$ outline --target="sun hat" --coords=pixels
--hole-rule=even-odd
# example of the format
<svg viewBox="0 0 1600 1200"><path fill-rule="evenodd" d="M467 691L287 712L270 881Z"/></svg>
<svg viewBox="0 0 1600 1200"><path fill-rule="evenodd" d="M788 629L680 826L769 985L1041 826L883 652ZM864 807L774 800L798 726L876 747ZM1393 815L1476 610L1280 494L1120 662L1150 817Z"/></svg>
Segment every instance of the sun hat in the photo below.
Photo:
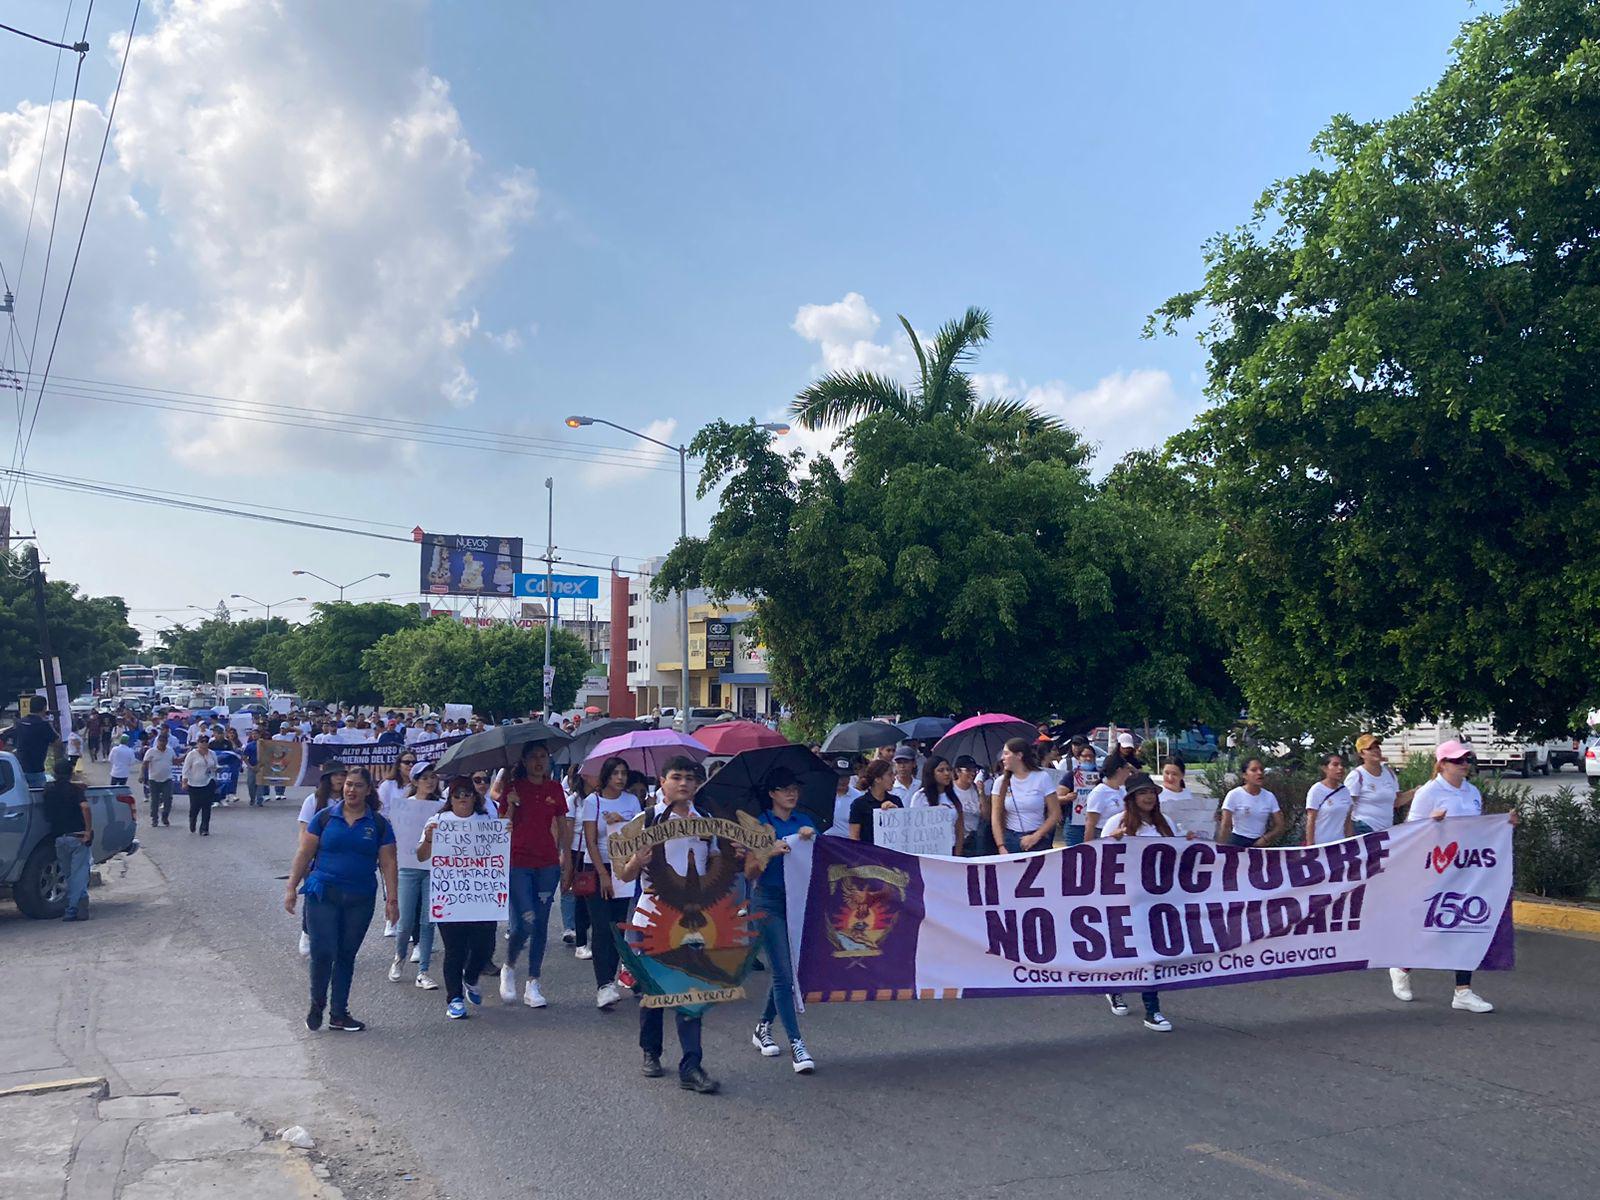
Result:
<svg viewBox="0 0 1600 1200"><path fill-rule="evenodd" d="M1435 754L1436 761L1442 762L1448 760L1466 757L1471 754L1471 748L1458 739L1452 739L1437 746Z"/></svg>

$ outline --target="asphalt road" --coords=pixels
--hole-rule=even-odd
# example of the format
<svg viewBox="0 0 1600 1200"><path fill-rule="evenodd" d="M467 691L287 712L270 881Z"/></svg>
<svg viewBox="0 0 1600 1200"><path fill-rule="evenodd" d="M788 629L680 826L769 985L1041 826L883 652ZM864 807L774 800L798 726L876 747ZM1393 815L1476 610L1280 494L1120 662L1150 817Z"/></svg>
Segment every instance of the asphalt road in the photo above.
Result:
<svg viewBox="0 0 1600 1200"><path fill-rule="evenodd" d="M1516 973L1479 976L1479 990L1500 1007L1487 1017L1451 1011L1446 973L1417 972L1417 1004L1396 1003L1378 972L1173 993L1165 1009L1177 1032L1159 1036L1089 998L815 1006L801 1021L820 1069L798 1078L783 1059L762 1059L749 1044L755 1002L722 1006L705 1020L707 1064L726 1090L710 1099L679 1091L673 1078L639 1078L635 1011L596 1012L591 969L553 939L543 978L551 1008L501 1007L491 989L476 1020L447 1022L443 997L384 979L391 947L376 922L363 949L351 1008L371 1025L364 1035L307 1034L326 1079L413 1146L452 1197L685 1195L711 1198L843 1193L881 1197L1134 1197L1226 1194L1239 1197L1561 1197L1587 1194L1600 1167L1600 1040L1594 1032L1600 941L1523 933ZM249 975L266 1005L299 1015L305 1008L305 966L294 950L298 925L280 906L298 804L217 810L209 840L189 836L180 798L172 829L140 830L180 905L202 921L215 948Z"/></svg>

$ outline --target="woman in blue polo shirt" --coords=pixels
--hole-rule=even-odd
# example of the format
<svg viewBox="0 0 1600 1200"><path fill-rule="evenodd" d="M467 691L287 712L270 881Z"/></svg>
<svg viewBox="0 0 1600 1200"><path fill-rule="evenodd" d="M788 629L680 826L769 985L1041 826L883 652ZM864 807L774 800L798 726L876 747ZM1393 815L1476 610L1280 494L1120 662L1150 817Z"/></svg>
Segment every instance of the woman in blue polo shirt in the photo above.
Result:
<svg viewBox="0 0 1600 1200"><path fill-rule="evenodd" d="M307 1029L319 1029L331 997L330 1030L358 1032L366 1027L349 1013L348 1000L356 956L374 914L379 870L384 874L386 920L395 921L398 916L397 863L394 832L390 822L377 811L379 806L367 768L353 765L345 775L340 803L319 810L305 827L289 877L285 898L285 910L294 914L298 893L306 895L306 921L310 939L310 1006L306 1018Z"/></svg>
<svg viewBox="0 0 1600 1200"><path fill-rule="evenodd" d="M808 840L815 836L815 820L795 810L801 792L795 775L781 767L770 772L765 785L767 807L758 820L772 828L778 844L764 868L753 855L746 858L746 875L753 883L750 909L757 919L766 959L771 972L771 985L763 1014L752 1036L752 1044L766 1057L776 1057L782 1052L770 1033L774 1016L780 1017L791 1046L792 1068L797 1073L810 1073L816 1068L800 1033L793 995L793 975L787 924L783 858L791 846L783 839L795 835Z"/></svg>

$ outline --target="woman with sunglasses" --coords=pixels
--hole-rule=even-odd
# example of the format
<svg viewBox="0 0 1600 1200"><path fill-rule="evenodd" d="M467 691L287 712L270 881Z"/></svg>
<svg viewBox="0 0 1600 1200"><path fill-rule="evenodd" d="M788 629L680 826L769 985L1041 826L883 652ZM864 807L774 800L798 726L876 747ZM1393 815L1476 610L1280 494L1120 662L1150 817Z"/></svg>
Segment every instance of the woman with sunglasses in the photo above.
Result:
<svg viewBox="0 0 1600 1200"><path fill-rule="evenodd" d="M1452 739L1436 747L1433 777L1415 791L1406 821L1428 820L1441 821L1447 818L1482 815L1483 805L1481 794L1468 778L1471 766L1470 749L1459 740ZM1482 1014L1494 1011L1493 1005L1482 998L1472 988L1472 972L1459 970L1455 972L1455 990L1452 1002L1453 1009ZM1397 999L1408 1002L1414 1000L1408 968L1390 968L1391 988ZM1513 810L1507 815L1513 827L1518 823L1518 814Z"/></svg>
<svg viewBox="0 0 1600 1200"><path fill-rule="evenodd" d="M412 963L418 964L414 986L422 990L436 990L438 985L429 974L435 931L429 912L431 860L416 861L412 854L401 855L398 873L398 895L399 913L394 957L388 971L389 981L398 982L403 976L408 949ZM429 819L440 810L439 781L432 763L417 763L411 754L410 778L406 789L398 794L392 792L384 808L394 826L397 846L413 847L419 844Z"/></svg>
<svg viewBox="0 0 1600 1200"><path fill-rule="evenodd" d="M1409 804L1415 793L1415 788L1401 793L1395 774L1385 761L1379 739L1373 733L1364 733L1354 741L1359 764L1347 775L1346 783L1352 798L1352 820L1354 832L1360 834L1384 831L1392 828L1398 807Z"/></svg>
<svg viewBox="0 0 1600 1200"><path fill-rule="evenodd" d="M443 973L447 995L447 1019L464 1019L469 1015L467 1005L480 1006L483 999L477 982L485 971L493 951L496 926L495 921L446 921L438 924L437 928L445 946ZM442 823L484 823L497 819L485 810L485 801L469 777L456 776L449 780L449 801L426 821L414 857L420 862L430 860L435 829Z"/></svg>
<svg viewBox="0 0 1600 1200"><path fill-rule="evenodd" d="M304 830L287 882L284 907L294 915L299 894L306 895L306 922L310 935L310 1005L304 1023L313 1032L322 1026L325 1008L331 1008L328 1029L359 1033L366 1025L351 1015L348 1004L356 956L370 924L375 906L378 873L384 876L387 886L386 917L391 921L398 917L395 838L392 824L379 811L370 775L365 767L357 766L346 771L340 805L322 808Z"/></svg>
<svg viewBox="0 0 1600 1200"><path fill-rule="evenodd" d="M635 882L618 879L613 870L608 842L609 834L644 811L638 798L626 789L631 772L624 759L614 756L604 759L598 776L599 790L585 798L582 821L587 857L598 873L598 890L589 899L592 961L597 988L596 1007L607 1012L624 997L616 982L620 959L613 930L628 919L636 891Z"/></svg>

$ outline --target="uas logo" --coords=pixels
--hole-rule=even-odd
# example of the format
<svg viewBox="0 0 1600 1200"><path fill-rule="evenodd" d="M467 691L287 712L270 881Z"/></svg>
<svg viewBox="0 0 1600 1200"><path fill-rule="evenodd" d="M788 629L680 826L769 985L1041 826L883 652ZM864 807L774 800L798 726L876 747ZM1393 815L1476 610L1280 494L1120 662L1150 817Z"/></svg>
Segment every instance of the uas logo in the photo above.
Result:
<svg viewBox="0 0 1600 1200"><path fill-rule="evenodd" d="M1441 875L1453 865L1458 869L1481 868L1494 868L1497 862L1496 852L1490 848L1475 848L1461 849L1456 841L1444 846L1434 846L1425 859L1425 870L1430 869Z"/></svg>
<svg viewBox="0 0 1600 1200"><path fill-rule="evenodd" d="M1450 891L1444 891L1431 895L1423 927L1429 929L1448 932L1452 931L1473 932L1487 924L1490 913L1490 904L1482 897Z"/></svg>

